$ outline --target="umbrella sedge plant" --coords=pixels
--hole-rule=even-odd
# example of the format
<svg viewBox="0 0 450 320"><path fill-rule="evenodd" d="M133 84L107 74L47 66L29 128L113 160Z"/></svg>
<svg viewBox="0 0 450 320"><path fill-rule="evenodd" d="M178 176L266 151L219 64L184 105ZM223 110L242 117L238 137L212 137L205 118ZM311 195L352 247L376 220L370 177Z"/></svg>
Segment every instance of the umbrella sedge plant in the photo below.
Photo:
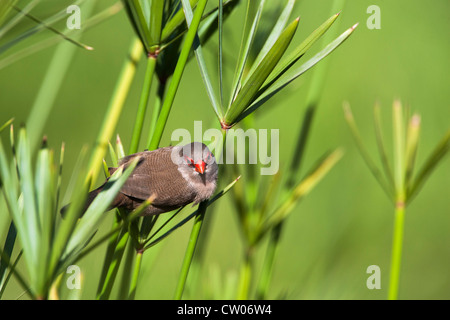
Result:
<svg viewBox="0 0 450 320"><path fill-rule="evenodd" d="M374 119L376 139L381 165L381 170L376 164L366 147L357 126L349 102L344 102L343 106L345 118L358 149L365 163L392 204L394 213L394 223L392 239L391 260L388 294L388 300L397 300L399 295L401 263L406 213L406 209L417 195L429 177L450 150L450 129L445 133L443 137L436 145L431 153L426 159L425 163L417 170L417 155L421 126L421 118L419 114L415 113L408 119L409 110L402 105L401 101L397 99L392 104L392 124L393 134L392 139L393 151L391 157L386 149L381 120L381 108L379 104L375 104L374 111Z"/></svg>
<svg viewBox="0 0 450 320"><path fill-rule="evenodd" d="M239 124L252 128L254 112L265 104L273 96L332 52L353 33L357 24L352 26L304 63L299 65L297 63L321 36L325 34L338 17L339 13L333 15L321 25L296 48L290 52L286 53L297 29L300 19L289 19L295 3L294 0L287 1L272 30L260 36L266 41L254 60L250 59L253 42L256 36L266 1L247 2L242 38L228 100L225 100L223 69L223 20L221 16L223 3L219 0L218 39L218 93L214 91L215 87L202 52L202 43L198 39L194 51L205 88L225 141L227 132L231 128ZM268 213L267 202L255 203L257 193L262 191L257 188L258 183L254 171L256 166L247 166L248 177L241 185L234 188L233 196L244 236L244 261L242 266L237 298L246 299L250 297L249 292L251 286L253 269L253 253L263 237L283 221L295 205L331 168L341 156L341 151L337 150L330 153L320 160L316 168L299 183L287 192L274 211ZM181 299L189 268L193 259L193 252L199 238L199 231L204 219L204 213L196 222L193 227L189 244L185 257L175 296L176 299ZM188 0L182 1L187 23L193 18ZM269 188L265 199L271 199L273 189ZM240 175L242 170L238 169L233 174Z"/></svg>
<svg viewBox="0 0 450 320"><path fill-rule="evenodd" d="M234 202L240 203L237 185L245 190L244 206L236 208L243 227L245 254L239 285L238 299L249 298L253 271L252 252L266 234L287 217L298 200L308 193L333 166L342 154L339 150L330 152L280 201L275 209L269 210L267 203L254 203L257 181L250 178L243 183L236 183L243 172L237 171L230 177L222 176L223 188L184 218L178 216L179 210L162 218L158 216L142 218L138 215L151 203L151 197L132 213L116 210L114 222L110 232L101 237L96 237L96 232L103 219L104 213L136 165L136 160L127 168L118 170L110 177L107 169L103 171L108 179L108 186L82 215L87 194L107 164L105 158L109 151L112 166L117 166L120 158L145 148L153 150L159 147L186 65L191 58L195 57L223 139L215 143L223 144L229 129L235 126L252 125L254 114L276 94L331 53L353 33L355 25L343 32L303 63L299 63L310 49L334 23L340 14L334 14L294 49L288 50L299 24L300 18L290 18L295 1L287 0L274 26L268 33L261 36L267 40L255 59L251 60L251 51L262 20L265 1L220 1L209 12L206 0L157 1L143 0L125 0L121 2L136 36L130 43L129 54L124 60L92 150L81 152L79 164L68 190L69 208L62 220L59 215L64 146L61 150L59 162L55 163L55 155L44 140L39 149L39 139L60 86L51 84L61 83L71 59L65 50L57 51L47 72L46 79L32 109L32 114L40 114L40 123L35 123L32 118L19 130L17 138L12 128L10 135L10 158L4 146L0 145L1 178L2 190L11 221L4 244L1 248L0 281L2 295L11 278L15 278L32 299L61 298L61 275L68 267L104 243L108 243L96 294L96 299L111 299L122 258L127 249L134 250L134 254L127 254L120 285L119 298L134 299L138 288L143 254L189 221L194 221L175 291L174 298L182 298L207 208L225 194L234 189ZM245 3L246 15L241 43L229 92L224 91L224 41L223 24L239 3ZM114 148L110 143L113 137L136 73L137 65L142 58L146 61L145 73L128 152L125 151L119 138ZM201 48L214 34L218 35L218 66L219 94L217 94ZM0 7L0 22L5 26L4 18L14 10L22 18L33 19L33 6L40 2L36 0L23 9L14 8L16 1L4 1ZM76 39L65 36L47 21L38 26L52 31L66 42L70 49L87 47ZM147 116L151 89L156 80L156 95L151 116ZM93 9L95 1L78 1L86 9ZM18 15L16 20L8 20L4 33L20 20ZM150 117L150 132L143 133L144 122ZM25 265L26 277L17 267L21 262ZM14 256L16 238L21 245ZM2 48L6 51L12 43L7 43ZM25 35L31 37L33 30Z"/></svg>

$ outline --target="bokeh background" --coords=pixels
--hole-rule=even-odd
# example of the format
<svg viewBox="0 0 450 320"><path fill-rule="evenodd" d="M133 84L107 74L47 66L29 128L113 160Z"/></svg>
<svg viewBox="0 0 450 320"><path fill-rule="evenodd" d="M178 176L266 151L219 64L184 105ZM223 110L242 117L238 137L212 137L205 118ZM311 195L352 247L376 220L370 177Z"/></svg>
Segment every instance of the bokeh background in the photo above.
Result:
<svg viewBox="0 0 450 320"><path fill-rule="evenodd" d="M374 103L379 100L382 110L386 137L391 137L391 105L397 97L423 118L418 157L420 166L450 126L450 37L450 1L436 0L431 4L418 0L348 0L332 30L338 35L358 21L359 27L347 41L327 58L327 71L302 170L304 174L325 151L341 146L346 154L318 186L302 201L289 218L285 227L276 262L269 298L306 299L383 299L387 297L393 223L392 205L366 167L356 148L344 119L342 105L344 99L350 103L363 137L372 155L377 156L372 114ZM79 152L84 145L92 145L97 135L123 61L134 35L125 12L121 12L84 33L81 40L95 48L92 52L77 50L59 92L44 130L50 145L59 154L60 143L65 142L66 150L63 178L63 194L67 186ZM450 162L448 157L439 166L407 210L399 298L404 299L450 299ZM224 196L211 212L201 285L193 291L187 288L185 298L213 298L218 286L225 286L238 276L242 252L242 235L232 203ZM0 123L14 116L16 126L26 121L54 51L52 46L0 70ZM315 72L314 68L286 88L256 113L256 128L280 129L280 170L289 162L304 113L309 81ZM173 295L190 230L189 223L146 254L136 297L140 299L170 299ZM195 61L191 60L186 68L161 145L170 145L170 133L177 128L192 130L194 120L203 120L203 127L218 126ZM302 16L292 48L331 15L332 0L308 1L297 1L293 16ZM142 84L145 65L142 59L117 128L127 150L130 140ZM232 75L246 7L241 4L225 24L225 72ZM94 298L105 247L101 247L79 262L84 276L81 298ZM33 11L37 17L46 17L69 5L70 1L46 0ZM371 264L381 267L381 290L371 290L366 287L367 269ZM381 8L381 29L369 30L366 25L368 7L374 4ZM4 203L0 198L0 241L4 241L8 220L3 217L7 213ZM216 39L206 45L207 56L215 73ZM3 298L14 299L23 292L14 280ZM97 0L96 13L113 2L108 0ZM50 31L46 30L32 38L31 42L48 37ZM101 232L110 228L112 217L108 217L103 223ZM274 9L278 1L268 1L267 15ZM11 49L8 54L27 46L28 42ZM257 254L257 264L262 262L264 251ZM314 46L311 53L324 46L323 42ZM9 135L4 132L1 137L7 144Z"/></svg>

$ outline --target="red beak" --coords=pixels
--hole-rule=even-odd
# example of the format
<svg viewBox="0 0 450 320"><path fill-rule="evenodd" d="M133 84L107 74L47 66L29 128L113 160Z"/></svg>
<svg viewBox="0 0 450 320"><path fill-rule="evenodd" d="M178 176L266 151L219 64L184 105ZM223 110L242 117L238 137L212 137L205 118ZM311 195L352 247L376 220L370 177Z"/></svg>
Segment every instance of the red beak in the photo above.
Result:
<svg viewBox="0 0 450 320"><path fill-rule="evenodd" d="M201 174L203 174L205 170L206 164L204 161L201 160L195 164L195 170Z"/></svg>

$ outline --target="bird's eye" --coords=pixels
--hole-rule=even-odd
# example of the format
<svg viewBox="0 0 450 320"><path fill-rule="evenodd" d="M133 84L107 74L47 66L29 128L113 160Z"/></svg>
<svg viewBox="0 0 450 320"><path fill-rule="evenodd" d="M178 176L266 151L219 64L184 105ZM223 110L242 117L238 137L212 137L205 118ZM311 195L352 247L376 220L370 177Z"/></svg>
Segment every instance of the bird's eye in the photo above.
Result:
<svg viewBox="0 0 450 320"><path fill-rule="evenodd" d="M205 158L206 161L208 162L211 158L211 153L207 153L207 154Z"/></svg>
<svg viewBox="0 0 450 320"><path fill-rule="evenodd" d="M193 165L195 164L193 159L189 157L185 156L186 163L189 165Z"/></svg>

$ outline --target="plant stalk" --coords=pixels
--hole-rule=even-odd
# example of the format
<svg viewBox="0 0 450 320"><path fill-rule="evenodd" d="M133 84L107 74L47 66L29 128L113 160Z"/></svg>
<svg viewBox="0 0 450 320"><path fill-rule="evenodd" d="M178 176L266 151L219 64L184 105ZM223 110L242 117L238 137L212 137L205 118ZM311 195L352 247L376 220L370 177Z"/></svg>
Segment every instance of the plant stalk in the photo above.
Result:
<svg viewBox="0 0 450 320"><path fill-rule="evenodd" d="M240 279L237 300L247 300L249 297L249 293L252 280L253 266L253 254L254 250L252 246L247 248L245 253L244 262L241 268Z"/></svg>
<svg viewBox="0 0 450 320"><path fill-rule="evenodd" d="M320 62L316 68L312 77L306 100L306 110L304 114L301 128L298 137L296 149L294 153L290 167L290 173L282 192L282 196L295 186L296 181L301 165L303 161L307 143L311 132L312 123L322 95L325 81L328 70L329 59ZM284 221L282 221L271 230L269 243L267 249L261 276L258 286L257 293L259 299L265 299L267 294L272 276L273 266L283 227ZM334 0L331 11L335 13L342 9L345 4L345 0ZM330 43L337 33L337 31L328 31L323 38L322 43ZM337 30L337 26L334 26L335 30Z"/></svg>
<svg viewBox="0 0 450 320"><path fill-rule="evenodd" d="M142 129L148 104L149 97L150 93L155 69L157 62L157 55L149 55L147 59L147 63L145 77L143 87L141 93L139 104L134 127L131 141L130 145L129 154L133 154L137 152L139 148L139 144L141 137ZM134 299L136 287L138 279L140 266L141 266L142 252L136 254L135 267L132 276L132 281L131 286L129 289L129 299ZM127 261L126 262L131 265L134 258L133 254L126 257ZM130 242L130 251L132 246ZM128 276L124 273L124 277Z"/></svg>
<svg viewBox="0 0 450 320"><path fill-rule="evenodd" d="M403 242L404 226L405 206L403 201L397 201L395 209L395 214L392 249L391 267L388 297L389 300L397 300L398 298L399 280L400 276L401 262L402 248Z"/></svg>
<svg viewBox="0 0 450 320"><path fill-rule="evenodd" d="M106 258L110 261L106 261L103 267L104 274L99 285L97 296L97 300L105 300L109 299L116 277L117 273L119 269L121 260L127 244L129 236L127 225L125 225L120 232L117 238L117 242L115 246L111 256Z"/></svg>
<svg viewBox="0 0 450 320"><path fill-rule="evenodd" d="M34 102L27 120L26 125L29 135L31 149L32 155L36 151L42 138L44 128L58 94L66 76L68 70L76 51L79 47L66 41L63 41L57 46L43 80L37 96ZM94 8L96 1L89 1L83 8L83 13L84 17L90 16ZM79 34L72 37L75 39L79 38Z"/></svg>
<svg viewBox="0 0 450 320"><path fill-rule="evenodd" d="M129 154L135 153L138 151L141 134L147 108L154 73L157 60L157 57L153 55L150 55L147 60L147 64L144 82L141 94L137 113L134 127L130 147Z"/></svg>
<svg viewBox="0 0 450 320"><path fill-rule="evenodd" d="M155 103L153 105L153 111L149 129L148 139L147 146L150 146L151 141L154 133L158 118L161 110L161 106L164 99L164 97L167 81L165 80L163 81L158 81L158 85L156 99Z"/></svg>
<svg viewBox="0 0 450 320"><path fill-rule="evenodd" d="M182 296L185 286L191 263L195 250L200 232L205 215L208 201L204 201L199 204L199 207L190 236L188 244L180 273L178 282L175 293L174 300L181 300Z"/></svg>
<svg viewBox="0 0 450 320"><path fill-rule="evenodd" d="M103 158L106 152L109 141L114 131L121 113L124 103L129 91L137 66L140 57L143 52L143 48L140 40L136 38L130 45L129 56L124 63L106 114L103 123L101 131L97 140L97 145L91 158L89 175L93 178L97 176ZM125 225L119 232L111 237L105 258L97 292L97 299L108 299L110 295L117 273L123 253L124 245L128 240L128 232ZM119 221L117 219L112 229L118 226ZM94 183L95 178L90 181Z"/></svg>
<svg viewBox="0 0 450 320"><path fill-rule="evenodd" d="M270 235L270 239L266 250L266 254L264 263L256 294L257 294L257 299L263 300L267 298L267 295L272 277L275 258L279 244L280 238L284 224L281 222L271 230Z"/></svg>
<svg viewBox="0 0 450 320"><path fill-rule="evenodd" d="M207 0L199 0L191 25L185 37L185 38L178 61L173 74L172 79L168 88L168 91L163 104L152 139L149 146L149 150L155 150L159 146L165 126L167 122L174 99L179 86L184 69L188 60L192 45L197 34L197 30L199 26L203 13L207 3Z"/></svg>
<svg viewBox="0 0 450 320"><path fill-rule="evenodd" d="M138 282L140 270L141 269L143 254L144 250L140 250L136 252L135 259L135 263L134 270L131 282L129 294L129 300L134 300L135 298L136 290Z"/></svg>
<svg viewBox="0 0 450 320"><path fill-rule="evenodd" d="M127 58L123 66L107 111L98 137L96 142L96 146L90 161L88 178L91 182L91 184L95 183L96 178L100 170L102 162L108 147L108 143L112 136L118 122L124 103L129 91L132 81L134 77L138 61L143 51L142 45L139 39L135 39L132 44L130 50L130 58Z"/></svg>

